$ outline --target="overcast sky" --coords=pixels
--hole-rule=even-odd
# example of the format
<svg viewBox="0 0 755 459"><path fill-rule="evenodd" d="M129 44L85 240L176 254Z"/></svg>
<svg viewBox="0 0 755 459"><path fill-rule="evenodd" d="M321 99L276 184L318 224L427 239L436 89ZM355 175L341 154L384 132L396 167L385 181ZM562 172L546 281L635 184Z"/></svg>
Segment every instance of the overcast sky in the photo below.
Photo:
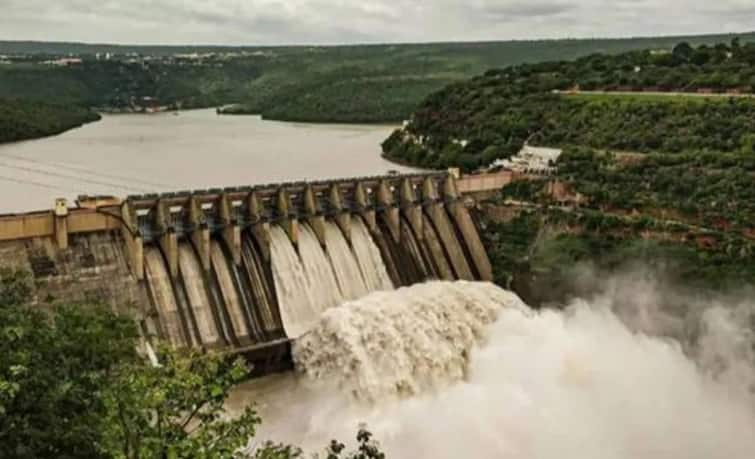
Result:
<svg viewBox="0 0 755 459"><path fill-rule="evenodd" d="M441 41L498 40L531 38L604 37L739 32L755 30L755 0L392 0L0 0L0 39L96 42L142 44L219 44L252 45Z"/></svg>

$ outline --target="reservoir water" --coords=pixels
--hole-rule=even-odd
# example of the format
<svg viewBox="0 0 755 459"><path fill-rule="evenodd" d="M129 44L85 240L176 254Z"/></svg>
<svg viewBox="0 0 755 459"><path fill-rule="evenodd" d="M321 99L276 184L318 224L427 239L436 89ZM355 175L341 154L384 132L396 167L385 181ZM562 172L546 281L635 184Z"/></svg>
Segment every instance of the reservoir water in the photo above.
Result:
<svg viewBox="0 0 755 459"><path fill-rule="evenodd" d="M30 141L0 145L0 213L17 212L52 208L56 196L73 199L82 194L123 196L143 193L259 184L284 181L309 180L383 174L390 170L409 170L383 160L380 155L380 144L394 128L384 125L361 125L307 124L266 121L254 116L218 116L213 109L182 112L146 115L105 115L101 121L52 137Z"/></svg>

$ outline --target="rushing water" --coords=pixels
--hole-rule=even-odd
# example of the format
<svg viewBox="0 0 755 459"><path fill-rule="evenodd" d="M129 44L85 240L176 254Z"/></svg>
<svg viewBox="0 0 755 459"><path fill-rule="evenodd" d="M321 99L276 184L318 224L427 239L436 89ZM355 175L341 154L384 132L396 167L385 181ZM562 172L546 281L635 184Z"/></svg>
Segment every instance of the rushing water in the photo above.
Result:
<svg viewBox="0 0 755 459"><path fill-rule="evenodd" d="M301 223L296 249L283 229L276 225L271 227L271 264L284 327L289 338L298 338L310 330L326 310L341 305L344 301L361 298L371 291L392 290L393 286L376 245L361 219L354 219L350 245L339 227L332 221L325 221L324 249L312 228L307 223Z"/></svg>
<svg viewBox="0 0 755 459"><path fill-rule="evenodd" d="M271 261L281 317L286 335L290 338L296 338L307 332L319 317L319 307L313 303L311 284L300 258L288 236L283 229L276 225L272 225L270 230L271 238Z"/></svg>
<svg viewBox="0 0 755 459"><path fill-rule="evenodd" d="M393 130L390 126L322 125L274 122L251 116L217 116L213 110L197 110L177 114L133 115L106 115L102 121L53 137L31 141L0 145L0 212L22 211L51 208L55 197L74 198L80 194L112 194L118 196L147 192L244 185L308 179L319 179L382 174L391 169L406 170L380 158L380 144Z"/></svg>
<svg viewBox="0 0 755 459"><path fill-rule="evenodd" d="M309 281L309 290L314 304L320 313L343 302L343 298L332 267L314 231L306 224L301 224L299 236L299 253Z"/></svg>
<svg viewBox="0 0 755 459"><path fill-rule="evenodd" d="M358 264L350 247L337 225L331 221L327 221L325 225L325 231L326 249L338 282L343 298L349 300L360 298L369 292L365 283Z"/></svg>
<svg viewBox="0 0 755 459"><path fill-rule="evenodd" d="M323 448L331 438L352 439L359 423L366 423L390 457L477 458L626 458L675 459L724 457L748 459L755 454L755 413L752 318L755 306L749 298L735 308L711 303L701 316L695 340L700 349L694 354L685 351L680 340L647 335L625 323L613 310L621 298L611 296L573 303L567 310L532 311L511 294L490 284L437 282L377 293L326 312L316 328L294 347L300 373L251 382L232 396L231 408L257 399L264 423L258 437L299 444L311 451Z"/></svg>
<svg viewBox="0 0 755 459"><path fill-rule="evenodd" d="M353 216L351 228L352 236L352 246L355 257L359 265L366 287L369 291L392 290L394 287L380 253L379 249L373 240L366 225L360 216Z"/></svg>
<svg viewBox="0 0 755 459"><path fill-rule="evenodd" d="M464 378L469 351L483 339L485 327L494 321L503 308L524 306L517 296L488 284L427 282L393 292L378 292L325 313L318 326L293 345L296 365L314 379L329 379L338 383L341 389L361 400L380 402L393 397L417 395L436 387L441 387Z"/></svg>

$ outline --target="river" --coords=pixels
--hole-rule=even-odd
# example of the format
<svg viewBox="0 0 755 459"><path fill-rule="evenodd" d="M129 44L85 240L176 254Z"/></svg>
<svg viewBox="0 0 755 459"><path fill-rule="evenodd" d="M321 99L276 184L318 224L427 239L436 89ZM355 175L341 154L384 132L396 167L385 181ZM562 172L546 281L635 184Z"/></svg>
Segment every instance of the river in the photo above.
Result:
<svg viewBox="0 0 755 459"><path fill-rule="evenodd" d="M256 440L268 439L301 445L309 452L319 451L333 438L349 442L362 422L375 434L388 458L605 459L690 459L755 457L755 360L751 320L755 307L751 298L706 300L678 293L685 306L668 312L657 303L670 288L660 280L618 276L603 284L606 291L588 300L575 300L564 310L531 310L499 287L482 283L426 283L390 292L378 292L325 313L322 321L294 344L294 354L304 374L276 375L246 383L233 392L228 405L233 414L254 401L263 421Z"/></svg>
<svg viewBox="0 0 755 459"><path fill-rule="evenodd" d="M50 138L0 145L0 214L52 208L55 197L65 197L71 200L82 194L122 196L152 192L261 184L274 182L334 178L383 174L390 170L406 171L410 169L386 162L380 155L380 144L394 128L384 125L348 125L291 123L267 121L255 116L217 116L214 110L196 110L184 112L143 115L105 115L101 121Z"/></svg>

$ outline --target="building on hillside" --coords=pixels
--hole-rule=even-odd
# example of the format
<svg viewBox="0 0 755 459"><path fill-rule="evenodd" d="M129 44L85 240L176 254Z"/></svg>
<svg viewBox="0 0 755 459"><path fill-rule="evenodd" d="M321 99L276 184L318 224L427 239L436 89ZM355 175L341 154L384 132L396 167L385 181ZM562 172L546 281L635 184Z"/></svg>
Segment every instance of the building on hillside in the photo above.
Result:
<svg viewBox="0 0 755 459"><path fill-rule="evenodd" d="M48 65L57 66L74 66L82 64L83 60L77 57L67 57L65 58L61 58L54 60L44 61L43 63Z"/></svg>
<svg viewBox="0 0 755 459"><path fill-rule="evenodd" d="M554 148L534 147L529 145L525 145L518 154L508 159L500 159L491 164L490 168L501 168L524 174L543 175L549 175L555 173L557 169L555 165L563 150Z"/></svg>

